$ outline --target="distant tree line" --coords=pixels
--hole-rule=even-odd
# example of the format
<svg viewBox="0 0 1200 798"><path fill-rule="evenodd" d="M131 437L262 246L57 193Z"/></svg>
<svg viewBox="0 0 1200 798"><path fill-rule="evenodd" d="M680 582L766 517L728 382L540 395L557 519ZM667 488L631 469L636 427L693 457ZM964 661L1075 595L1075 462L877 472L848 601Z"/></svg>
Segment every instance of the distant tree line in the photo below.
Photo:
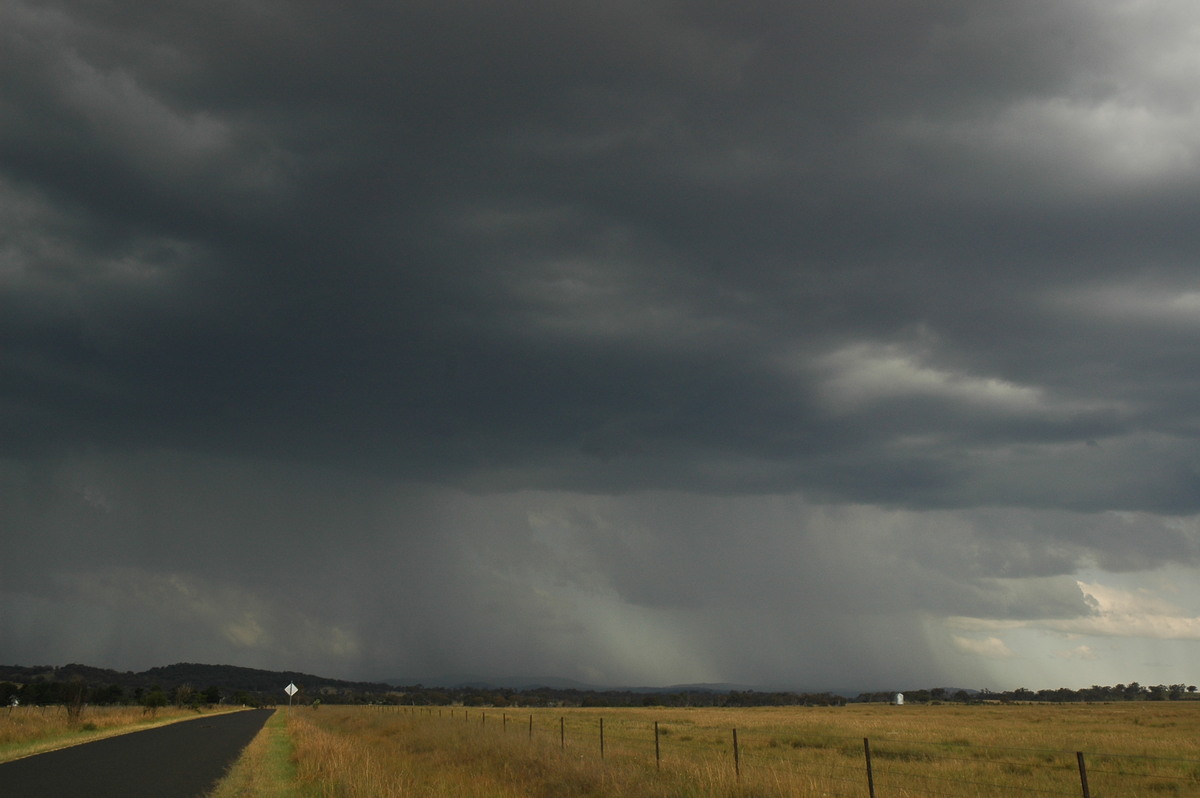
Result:
<svg viewBox="0 0 1200 798"><path fill-rule="evenodd" d="M598 690L542 687L522 689L480 687L430 688L419 685L400 687L385 697L384 703L411 705L455 705L485 707L631 707L654 706L687 707L812 706L843 706L847 701L846 697L827 692L816 693L697 690L667 691L631 690Z"/></svg>
<svg viewBox="0 0 1200 798"><path fill-rule="evenodd" d="M841 706L849 703L892 702L898 692L903 694L905 703L1109 702L1115 701L1200 700L1196 686L1183 684L1144 686L1135 683L1104 686L1095 685L1077 690L1062 688L1033 691L1024 688L1008 691L975 690L944 688L866 692L852 698L829 692L747 691L649 691L542 688L520 690L478 687L428 688L418 685L398 688L383 699L385 703L424 705L505 706L545 707L550 706L615 707L650 706L686 707L817 706Z"/></svg>
<svg viewBox="0 0 1200 798"><path fill-rule="evenodd" d="M1025 688L1001 692L981 691L977 698L981 700L995 700L1003 702L1024 702L1028 701L1061 702L1135 701L1144 700L1153 701L1198 699L1197 686L1181 684L1144 686L1136 682L1111 686L1094 685L1076 690L1066 688L1032 691Z"/></svg>
<svg viewBox="0 0 1200 798"><path fill-rule="evenodd" d="M123 672L77 664L61 666L0 666L0 705L11 705L14 698L21 704L44 705L50 704L75 705L81 703L93 705L196 706L221 703L252 706L271 706L286 698L282 691L287 684L294 683L303 691L297 698L310 702L319 697L326 703L369 703L377 701L393 687L380 683L342 681L294 672L278 672L232 666L180 663L139 672Z"/></svg>
<svg viewBox="0 0 1200 798"><path fill-rule="evenodd" d="M165 690L160 686L126 688L116 684L87 684L79 680L65 681L43 681L22 684L0 681L0 706L88 705L95 706L138 705L153 709L164 706L197 707L224 703L231 701L257 706L262 703L260 698L245 691L227 692L214 685L199 691L189 685L181 685Z"/></svg>
<svg viewBox="0 0 1200 798"><path fill-rule="evenodd" d="M419 684L400 687L379 683L340 681L297 673L183 663L138 673L125 673L79 665L46 667L0 666L0 705L60 705L77 708L86 705L141 705L151 710L170 705L185 707L224 704L270 707L286 700L282 689L291 682L301 688L293 703L427 705L455 705L481 707L653 707L841 706L850 703L891 702L898 691L903 693L906 704L943 703L1082 702L1200 700L1196 686L1180 684L1145 686L1134 683L1076 689L1062 688L1033 691L1023 688L1008 691L974 690L946 688L867 692L852 698L829 692L809 692L699 689L659 690L586 689L543 687L515 689L486 686L428 687Z"/></svg>
<svg viewBox="0 0 1200 798"><path fill-rule="evenodd" d="M453 687L425 687L420 685L372 690L344 690L298 685L302 687L294 703L418 705L423 706L520 707L631 707L654 706L687 707L814 706L838 706L847 703L847 697L830 693L689 690L681 691L591 690L543 687L527 689L514 689L471 686ZM274 705L282 700L282 693L223 688L214 684L200 691L187 683L165 689L159 685L126 688L116 684L87 684L81 680L55 681L43 679L23 684L0 682L0 701L7 705L15 698L23 705L140 705L152 708L173 705L180 707L222 704L257 706Z"/></svg>
<svg viewBox="0 0 1200 798"><path fill-rule="evenodd" d="M1095 685L1079 689L1061 688L1033 691L1023 687L1008 691L992 691L987 689L972 691L941 688L922 690L901 691L906 703L958 702L963 703L1066 702L1091 702L1179 700L1200 699L1195 685L1180 684L1145 686L1132 682L1110 686ZM891 701L896 692L872 692L859 694L854 702L870 702Z"/></svg>

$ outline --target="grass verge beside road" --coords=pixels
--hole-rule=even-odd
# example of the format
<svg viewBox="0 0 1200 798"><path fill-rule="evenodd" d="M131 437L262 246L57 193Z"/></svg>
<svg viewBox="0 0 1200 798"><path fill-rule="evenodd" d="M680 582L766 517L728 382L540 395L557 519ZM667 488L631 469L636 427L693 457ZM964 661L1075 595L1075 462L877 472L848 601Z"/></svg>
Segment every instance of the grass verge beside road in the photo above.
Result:
<svg viewBox="0 0 1200 798"><path fill-rule="evenodd" d="M278 709L243 752L241 756L214 790L207 798L300 798L306 794L299 789L293 755L293 746L288 727L288 712Z"/></svg>

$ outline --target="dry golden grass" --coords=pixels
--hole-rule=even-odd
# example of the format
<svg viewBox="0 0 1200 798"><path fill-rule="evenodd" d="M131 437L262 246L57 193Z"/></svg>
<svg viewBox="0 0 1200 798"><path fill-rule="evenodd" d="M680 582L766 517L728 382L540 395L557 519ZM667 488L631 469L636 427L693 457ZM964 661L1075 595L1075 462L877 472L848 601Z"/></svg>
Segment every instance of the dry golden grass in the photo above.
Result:
<svg viewBox="0 0 1200 798"><path fill-rule="evenodd" d="M561 798L572 796L636 795L651 798L711 794L714 782L728 787L727 795L751 795L738 790L732 774L713 769L703 774L655 770L653 763L615 755L603 760L596 754L548 743L549 731L539 731L533 740L513 723L505 727L501 715L465 717L461 708L453 718L448 707L428 713L325 707L318 711L305 710L293 714L291 726L294 735L300 783L316 795L367 798L416 795L473 798Z"/></svg>
<svg viewBox="0 0 1200 798"><path fill-rule="evenodd" d="M27 707L0 708L0 762L8 761L37 753L139 729L197 717L198 710L169 707L160 709L152 715L147 714L142 707L118 706L86 707L77 720L72 720L63 706ZM227 709L203 709L200 714L231 711Z"/></svg>
<svg viewBox="0 0 1200 798"><path fill-rule="evenodd" d="M297 784L311 795L380 797L414 795L472 798L606 796L717 796L862 795L867 787L863 737L870 741L876 791L881 795L1082 795L1076 751L1084 751L1093 796L1200 795L1200 702L1141 702L1097 705L917 706L852 705L840 708L672 709L508 709L333 707L294 710L288 722L295 748ZM733 730L738 732L740 775L734 771ZM604 752L600 747L600 720L604 720ZM654 724L659 728L656 758Z"/></svg>
<svg viewBox="0 0 1200 798"><path fill-rule="evenodd" d="M301 791L297 782L292 742L287 727L285 710L277 710L246 748L208 798L244 798L249 795L258 798L300 798L308 793Z"/></svg>

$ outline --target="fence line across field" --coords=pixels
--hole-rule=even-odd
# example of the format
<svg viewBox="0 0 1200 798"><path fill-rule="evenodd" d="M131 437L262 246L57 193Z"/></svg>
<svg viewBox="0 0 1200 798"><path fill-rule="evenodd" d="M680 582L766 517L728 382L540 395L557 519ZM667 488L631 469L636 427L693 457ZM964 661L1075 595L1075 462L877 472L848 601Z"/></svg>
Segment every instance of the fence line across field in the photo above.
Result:
<svg viewBox="0 0 1200 798"><path fill-rule="evenodd" d="M527 713L463 707L437 708L399 706L391 709L418 717L451 719L473 725L483 733L525 736L528 740L578 754L593 752L597 758L638 758L660 770L686 760L705 747L728 759L728 771L738 779L753 773L811 778L826 785L822 791L829 795L868 795L872 798L885 798L894 794L957 797L1019 793L1032 796L1083 796L1119 793L1200 791L1200 760L1171 757L999 746L975 745L967 741L937 742L882 737L853 737L821 734L806 742L800 728L788 745L779 744L772 734L731 727L718 739L711 728L695 729L677 722L559 713ZM1025 775L1041 783L1019 788L989 780L989 773L993 778L1005 774ZM959 775L931 772L940 764L958 768ZM825 755L819 763L801 761L805 753ZM828 785L839 785L845 792L830 789ZM700 741L691 732L708 736Z"/></svg>

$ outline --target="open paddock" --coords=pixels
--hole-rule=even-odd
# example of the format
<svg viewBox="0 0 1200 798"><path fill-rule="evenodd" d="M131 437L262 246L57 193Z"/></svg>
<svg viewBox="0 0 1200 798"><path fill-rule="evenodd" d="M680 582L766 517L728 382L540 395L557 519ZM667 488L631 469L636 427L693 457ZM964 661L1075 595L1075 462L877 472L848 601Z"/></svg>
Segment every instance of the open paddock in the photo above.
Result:
<svg viewBox="0 0 1200 798"><path fill-rule="evenodd" d="M853 704L844 707L696 708L571 708L349 707L295 708L289 719L298 779L319 795L388 796L417 793L453 796L749 796L844 795L911 796L1059 795L1122 796L1200 795L1200 702L1129 702L1108 704L906 705Z"/></svg>

